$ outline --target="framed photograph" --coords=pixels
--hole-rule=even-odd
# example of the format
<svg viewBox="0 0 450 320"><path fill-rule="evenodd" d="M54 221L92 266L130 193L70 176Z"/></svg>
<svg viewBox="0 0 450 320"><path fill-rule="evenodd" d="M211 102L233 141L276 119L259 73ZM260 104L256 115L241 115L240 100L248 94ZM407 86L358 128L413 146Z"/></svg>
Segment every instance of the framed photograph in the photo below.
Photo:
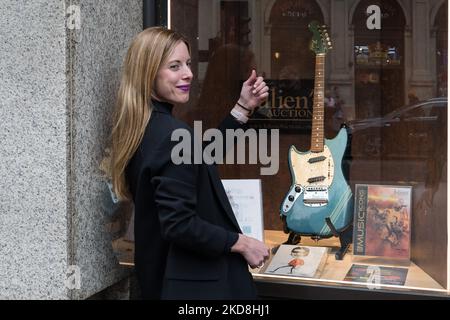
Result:
<svg viewBox="0 0 450 320"><path fill-rule="evenodd" d="M222 182L236 218L243 233L248 236L255 238L261 241L264 241L263 210L261 180L259 179L222 179Z"/></svg>
<svg viewBox="0 0 450 320"><path fill-rule="evenodd" d="M297 245L283 245L280 246L267 267L265 268L264 273L268 274L292 276L313 278L318 276L326 262L329 250L327 247L317 247Z"/></svg>
<svg viewBox="0 0 450 320"><path fill-rule="evenodd" d="M370 256L408 260L410 259L411 217L411 203L412 187L408 186L396 186L356 184L355 189L355 207L353 241L353 252L354 256Z"/></svg>

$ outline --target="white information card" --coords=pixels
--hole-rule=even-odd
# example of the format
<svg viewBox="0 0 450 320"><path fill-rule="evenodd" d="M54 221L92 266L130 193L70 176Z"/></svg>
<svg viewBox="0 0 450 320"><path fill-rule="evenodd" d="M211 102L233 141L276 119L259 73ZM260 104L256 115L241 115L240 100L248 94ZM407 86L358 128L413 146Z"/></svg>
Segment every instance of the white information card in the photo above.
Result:
<svg viewBox="0 0 450 320"><path fill-rule="evenodd" d="M221 179L237 220L242 231L246 235L255 238L261 241L264 241L264 237L262 196L261 179Z"/></svg>

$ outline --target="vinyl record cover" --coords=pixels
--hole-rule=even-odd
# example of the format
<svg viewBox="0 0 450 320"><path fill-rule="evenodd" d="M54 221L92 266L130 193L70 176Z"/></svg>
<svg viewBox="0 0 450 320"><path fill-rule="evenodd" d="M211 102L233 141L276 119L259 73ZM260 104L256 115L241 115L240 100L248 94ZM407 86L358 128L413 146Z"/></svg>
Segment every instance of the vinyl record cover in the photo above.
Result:
<svg viewBox="0 0 450 320"><path fill-rule="evenodd" d="M408 186L362 185L358 183L355 187L355 213L354 220L353 251L354 255L373 256L388 258L410 259L411 209L411 194L412 188Z"/></svg>
<svg viewBox="0 0 450 320"><path fill-rule="evenodd" d="M303 277L315 277L316 273L321 270L326 261L327 255L329 248L323 247L316 247L296 245L281 245L263 273L270 274L285 275Z"/></svg>

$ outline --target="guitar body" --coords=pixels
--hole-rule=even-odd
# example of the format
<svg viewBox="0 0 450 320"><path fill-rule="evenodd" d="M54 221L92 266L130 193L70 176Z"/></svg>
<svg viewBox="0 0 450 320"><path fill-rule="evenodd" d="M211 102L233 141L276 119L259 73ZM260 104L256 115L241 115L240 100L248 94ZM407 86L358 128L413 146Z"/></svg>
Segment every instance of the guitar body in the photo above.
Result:
<svg viewBox="0 0 450 320"><path fill-rule="evenodd" d="M324 139L323 152L299 152L294 145L290 147L288 156L292 185L281 206L280 213L285 216L288 229L298 234L316 236L325 238L334 235L325 220L328 217L337 231L344 229L351 223L353 212L352 192L344 176L342 169L342 159L346 149L348 136L346 128L342 128L333 140Z"/></svg>

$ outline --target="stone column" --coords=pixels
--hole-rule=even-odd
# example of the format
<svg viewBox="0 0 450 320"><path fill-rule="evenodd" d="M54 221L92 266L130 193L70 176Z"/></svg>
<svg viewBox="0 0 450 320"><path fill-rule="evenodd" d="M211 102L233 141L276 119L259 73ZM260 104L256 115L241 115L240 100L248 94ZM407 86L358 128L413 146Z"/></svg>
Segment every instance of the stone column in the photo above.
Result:
<svg viewBox="0 0 450 320"><path fill-rule="evenodd" d="M433 78L434 73L431 68L432 66L431 60L433 51L430 47L430 39L429 6L429 1L425 0L414 0L412 7L412 72L410 82L410 88L414 90L417 96L421 99L431 98L433 96L434 76Z"/></svg>
<svg viewBox="0 0 450 320"><path fill-rule="evenodd" d="M104 186L99 174L98 166L110 129L108 122L113 108L119 79L119 70L131 38L142 29L142 0L84 0L72 1L50 0L18 1L0 0L2 11L0 18L0 80L2 84L0 88L0 200L0 299L84 299L112 285L127 276L128 272L119 266L111 248L110 237L105 228L106 218L101 206ZM81 281L67 281L75 278Z"/></svg>
<svg viewBox="0 0 450 320"><path fill-rule="evenodd" d="M262 0L260 7L261 25L259 34L260 38L259 42L262 50L259 57L258 56L261 65L261 69L264 73L266 78L270 79L274 79L276 75L272 75L271 64L272 59L271 54L271 32L272 27L270 23L270 15L271 11L274 1L266 0Z"/></svg>
<svg viewBox="0 0 450 320"><path fill-rule="evenodd" d="M329 64L328 88L338 87L340 97L344 102L343 109L348 119L354 118L354 104L353 59L353 35L349 29L349 5L346 0L337 0L330 3L330 19L329 32L332 43L333 49L329 52L327 61Z"/></svg>

